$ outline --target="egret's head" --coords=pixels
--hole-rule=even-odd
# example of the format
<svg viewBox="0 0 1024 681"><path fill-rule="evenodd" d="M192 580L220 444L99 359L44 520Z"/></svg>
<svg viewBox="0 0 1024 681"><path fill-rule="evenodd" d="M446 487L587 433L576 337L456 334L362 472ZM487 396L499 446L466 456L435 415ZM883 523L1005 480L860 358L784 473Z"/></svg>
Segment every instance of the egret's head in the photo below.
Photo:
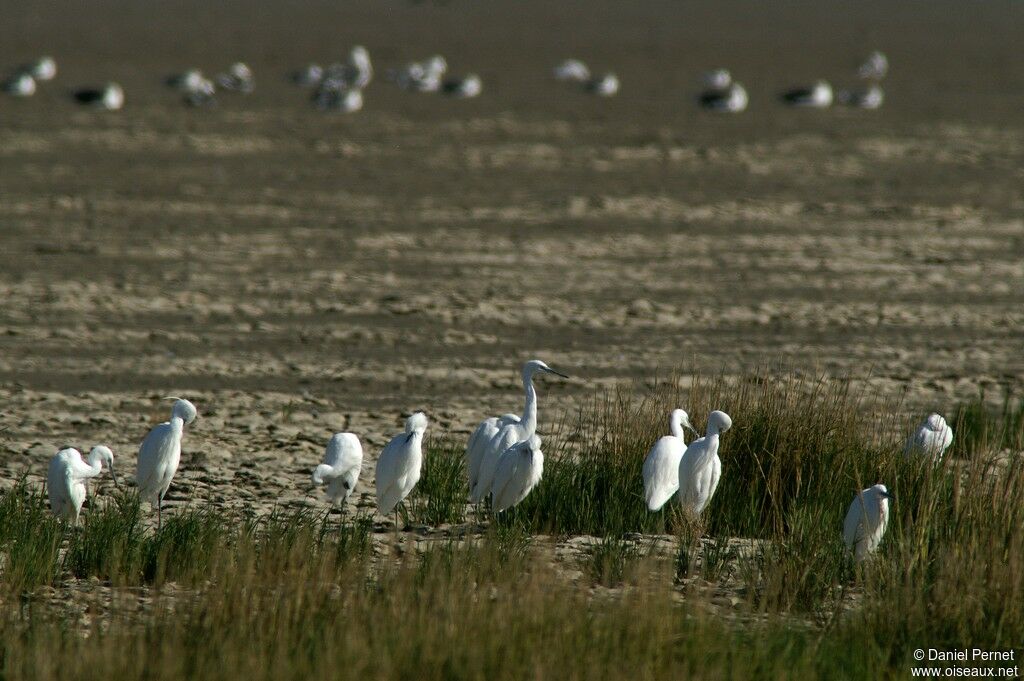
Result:
<svg viewBox="0 0 1024 681"><path fill-rule="evenodd" d="M174 400L174 404L172 408L172 418L176 417L181 418L186 425L192 423L197 417L197 409L191 402L185 399L176 397L170 397L166 399Z"/></svg>
<svg viewBox="0 0 1024 681"><path fill-rule="evenodd" d="M109 469L116 488L121 489L115 472L114 465L114 457L112 451L109 447L102 445L97 445L92 448L89 457L90 461L95 460L99 460Z"/></svg>
<svg viewBox="0 0 1024 681"><path fill-rule="evenodd" d="M369 63L369 54L366 48L358 44L357 46L353 47L350 53L351 58L354 63L361 64Z"/></svg>
<svg viewBox="0 0 1024 681"><path fill-rule="evenodd" d="M933 413L926 419L925 424L928 429L936 432L946 429L947 424L944 418L940 415L936 413Z"/></svg>
<svg viewBox="0 0 1024 681"><path fill-rule="evenodd" d="M528 361L524 364L523 371L524 382L529 382L537 371L553 374L565 378L569 378L568 376L552 369L544 362L538 359Z"/></svg>
<svg viewBox="0 0 1024 681"><path fill-rule="evenodd" d="M882 484L877 484L872 487L872 490L876 492L880 500L884 500L895 501L895 496L888 491L886 485Z"/></svg>
<svg viewBox="0 0 1024 681"><path fill-rule="evenodd" d="M685 410L676 408L671 414L670 419L670 424L677 424L681 427L685 427L695 434L698 434L696 430L691 424L687 413Z"/></svg>
<svg viewBox="0 0 1024 681"><path fill-rule="evenodd" d="M723 411L716 410L711 412L708 418L708 423L707 428L708 432L712 432L723 433L730 429L732 425L731 417Z"/></svg>
<svg viewBox="0 0 1024 681"><path fill-rule="evenodd" d="M423 412L416 412L409 417L406 421L405 432L409 434L417 433L423 433L426 429L428 424L428 420L426 416Z"/></svg>
<svg viewBox="0 0 1024 681"><path fill-rule="evenodd" d="M431 57L427 63L427 69L429 73L440 75L444 74L447 70L447 62L441 55L436 55Z"/></svg>

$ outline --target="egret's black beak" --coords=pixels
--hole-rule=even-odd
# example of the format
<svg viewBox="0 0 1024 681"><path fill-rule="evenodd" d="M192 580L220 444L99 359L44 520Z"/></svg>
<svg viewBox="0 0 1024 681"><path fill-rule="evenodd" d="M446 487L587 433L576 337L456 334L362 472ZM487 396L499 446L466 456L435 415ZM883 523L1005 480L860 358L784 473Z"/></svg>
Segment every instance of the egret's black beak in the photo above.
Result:
<svg viewBox="0 0 1024 681"><path fill-rule="evenodd" d="M570 378L569 376L554 370L548 367L543 370L545 371L566 379Z"/></svg>
<svg viewBox="0 0 1024 681"><path fill-rule="evenodd" d="M113 465L111 464L110 468L111 476L117 490L121 492L121 487L115 472Z"/></svg>

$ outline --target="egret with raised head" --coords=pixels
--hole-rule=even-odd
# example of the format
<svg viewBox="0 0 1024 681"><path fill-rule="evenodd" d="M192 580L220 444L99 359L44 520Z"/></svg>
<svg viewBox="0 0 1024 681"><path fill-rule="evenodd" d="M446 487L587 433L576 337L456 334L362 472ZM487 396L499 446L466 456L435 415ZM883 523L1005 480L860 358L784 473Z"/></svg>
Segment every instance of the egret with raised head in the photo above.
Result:
<svg viewBox="0 0 1024 681"><path fill-rule="evenodd" d="M192 423L197 417L197 409L190 401L180 398L172 397L167 399L174 400L170 420L162 423L151 429L140 446L137 465L136 481L141 499L156 507L158 512L158 530L162 525L162 502L179 466L184 426Z"/></svg>
<svg viewBox="0 0 1024 681"><path fill-rule="evenodd" d="M687 448L684 428L689 429L696 434L697 432L690 423L686 412L682 409L676 409L671 412L669 422L670 435L661 437L650 450L643 465L643 476L646 502L649 510L658 511L679 490L679 469L682 458Z"/></svg>

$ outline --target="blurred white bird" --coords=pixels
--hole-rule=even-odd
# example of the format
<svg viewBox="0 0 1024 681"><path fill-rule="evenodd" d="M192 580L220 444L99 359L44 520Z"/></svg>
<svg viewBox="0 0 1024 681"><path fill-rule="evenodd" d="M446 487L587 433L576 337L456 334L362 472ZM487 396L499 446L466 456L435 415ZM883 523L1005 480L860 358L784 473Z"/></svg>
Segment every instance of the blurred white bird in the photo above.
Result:
<svg viewBox="0 0 1024 681"><path fill-rule="evenodd" d="M28 73L22 72L16 74L3 82L2 89L6 93L16 97L29 97L35 94L37 87L36 80Z"/></svg>
<svg viewBox="0 0 1024 681"><path fill-rule="evenodd" d="M344 507L345 502L354 490L360 476L363 457L361 443L355 434L348 432L333 434L327 445L323 461L312 471L312 481L315 486L327 485L326 496L332 505Z"/></svg>
<svg viewBox="0 0 1024 681"><path fill-rule="evenodd" d="M643 478L645 490L645 499L649 510L658 511L679 489L679 470L681 460L686 450L684 427L696 433L689 421L687 413L681 409L676 409L671 412L669 423L670 435L662 437L656 442L649 452L643 465Z"/></svg>
<svg viewBox="0 0 1024 681"><path fill-rule="evenodd" d="M700 102L703 107L711 111L726 113L738 113L743 111L747 108L749 99L746 89L739 83L733 83L722 90L709 90L701 95Z"/></svg>
<svg viewBox="0 0 1024 681"><path fill-rule="evenodd" d="M55 61L52 57L44 56L29 64L23 70L30 74L36 81L43 82L53 80L57 74L57 66Z"/></svg>
<svg viewBox="0 0 1024 681"><path fill-rule="evenodd" d="M123 107L125 98L123 89L116 83L108 83L100 88L87 88L78 90L73 93L75 100L82 104L109 111L119 110Z"/></svg>
<svg viewBox="0 0 1024 681"><path fill-rule="evenodd" d="M478 96L482 91L482 82L479 76L475 74L469 74L465 77L446 80L443 85L443 89L444 93L456 98L472 98Z"/></svg>
<svg viewBox="0 0 1024 681"><path fill-rule="evenodd" d="M541 450L541 440L535 433L528 440L514 444L501 454L495 472L491 488L492 500L492 510L496 513L509 509L520 503L541 480L543 473L543 454Z"/></svg>
<svg viewBox="0 0 1024 681"><path fill-rule="evenodd" d="M364 104L364 99L361 91L357 89L347 89L342 86L335 86L332 81L324 79L314 95L314 104L320 111L351 113L360 111Z"/></svg>
<svg viewBox="0 0 1024 681"><path fill-rule="evenodd" d="M887 75L889 64L886 55L879 51L874 51L868 57L862 65L858 69L858 74L862 79L879 81Z"/></svg>
<svg viewBox="0 0 1024 681"><path fill-rule="evenodd" d="M884 92L878 84L874 84L863 90L844 90L839 92L836 98L838 102L850 107L870 110L874 110L880 108L884 101Z"/></svg>
<svg viewBox="0 0 1024 681"><path fill-rule="evenodd" d="M184 426L192 423L197 417L196 407L188 400L171 397L174 401L170 420L152 428L143 441L139 450L136 477L140 498L157 507L158 515L158 530L162 525L162 502L176 472L180 461L182 439Z"/></svg>
<svg viewBox="0 0 1024 681"><path fill-rule="evenodd" d="M398 526L398 514L397 505L407 497L420 479L422 462L422 442L428 423L427 417L421 412L415 412L406 421L405 432L394 437L382 450L376 466L376 492L379 512L385 516L394 511L396 530Z"/></svg>
<svg viewBox="0 0 1024 681"><path fill-rule="evenodd" d="M296 71L292 75L292 81L300 86L307 87L311 87L317 85L323 77L324 70L319 64L311 63Z"/></svg>
<svg viewBox="0 0 1024 681"><path fill-rule="evenodd" d="M939 414L933 413L923 422L908 440L905 446L905 454L910 455L915 454L941 461L945 452L953 442L953 433L952 428L948 426L946 420Z"/></svg>
<svg viewBox="0 0 1024 681"><path fill-rule="evenodd" d="M436 55L423 62L413 62L400 69L390 72L391 79L395 81L401 89L417 92L437 92L441 87L443 77L447 71L447 62L442 56Z"/></svg>
<svg viewBox="0 0 1024 681"><path fill-rule="evenodd" d="M711 90L722 91L726 90L732 83L732 77L730 72L722 67L705 73L702 78L704 85Z"/></svg>
<svg viewBox="0 0 1024 681"><path fill-rule="evenodd" d="M470 498L473 503L479 503L490 492L496 467L501 454L513 444L527 440L536 432L537 420L537 396L532 377L539 371L567 378L569 377L552 369L543 361L534 359L525 363L522 370L522 378L525 394L524 410L522 416L514 420L508 415L501 417L501 421L488 419L480 424L470 441L470 446L467 451L467 467L469 472ZM486 442L474 447L474 440L490 431L500 423L500 427Z"/></svg>
<svg viewBox="0 0 1024 681"><path fill-rule="evenodd" d="M574 81L584 83L590 79L590 71L586 64L580 60L576 59L568 59L556 66L553 72L556 79L562 81Z"/></svg>
<svg viewBox="0 0 1024 681"><path fill-rule="evenodd" d="M732 425L731 418L724 412L716 410L711 412L708 418L706 435L692 442L686 449L679 466L679 486L677 497L684 510L697 517L704 510L716 491L721 475L721 463L718 453L721 434L727 431Z"/></svg>
<svg viewBox="0 0 1024 681"><path fill-rule="evenodd" d="M231 65L225 73L218 74L215 79L218 86L225 90L234 91L246 94L251 93L255 87L255 80L254 75L250 67L246 64L242 62L236 62Z"/></svg>
<svg viewBox="0 0 1024 681"><path fill-rule="evenodd" d="M620 88L620 82L617 76L613 73L607 73L600 77L592 80L587 84L587 90L593 94L604 97L610 97L617 94Z"/></svg>
<svg viewBox="0 0 1024 681"><path fill-rule="evenodd" d="M830 107L833 101L833 91L831 86L827 81L819 80L809 87L793 89L784 93L782 97L783 101L793 107L822 109Z"/></svg>
<svg viewBox="0 0 1024 681"><path fill-rule="evenodd" d="M860 562L876 551L885 533L889 519L889 502L894 499L884 484L877 484L858 493L853 500L848 510L844 523L844 540L848 550L855 550L855 560Z"/></svg>
<svg viewBox="0 0 1024 681"><path fill-rule="evenodd" d="M120 489L113 465L113 453L108 447L100 445L93 447L86 463L77 449L67 448L60 450L50 461L47 478L47 490L51 508L54 514L67 519L77 524L80 512L87 494L86 481L101 474L104 462L109 469L116 487Z"/></svg>

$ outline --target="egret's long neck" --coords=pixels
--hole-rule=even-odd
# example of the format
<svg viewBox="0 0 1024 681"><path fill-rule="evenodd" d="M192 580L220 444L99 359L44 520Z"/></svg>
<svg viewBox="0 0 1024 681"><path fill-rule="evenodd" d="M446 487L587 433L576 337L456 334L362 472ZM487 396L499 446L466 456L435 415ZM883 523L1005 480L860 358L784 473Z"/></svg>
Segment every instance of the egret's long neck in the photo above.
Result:
<svg viewBox="0 0 1024 681"><path fill-rule="evenodd" d="M100 452L93 452L88 456L87 463L92 470L92 471L89 477L98 476L102 471L102 460Z"/></svg>
<svg viewBox="0 0 1024 681"><path fill-rule="evenodd" d="M170 420L170 425L174 436L180 440L182 436L184 426L184 422L181 416L173 415Z"/></svg>
<svg viewBox="0 0 1024 681"><path fill-rule="evenodd" d="M524 373L523 378L525 393L525 402L523 414L521 418L520 425L524 427L527 432L531 434L535 432L537 424L537 396L535 388L532 381L532 373Z"/></svg>
<svg viewBox="0 0 1024 681"><path fill-rule="evenodd" d="M678 438L684 439L684 433L681 416L673 415L670 420L670 434Z"/></svg>

